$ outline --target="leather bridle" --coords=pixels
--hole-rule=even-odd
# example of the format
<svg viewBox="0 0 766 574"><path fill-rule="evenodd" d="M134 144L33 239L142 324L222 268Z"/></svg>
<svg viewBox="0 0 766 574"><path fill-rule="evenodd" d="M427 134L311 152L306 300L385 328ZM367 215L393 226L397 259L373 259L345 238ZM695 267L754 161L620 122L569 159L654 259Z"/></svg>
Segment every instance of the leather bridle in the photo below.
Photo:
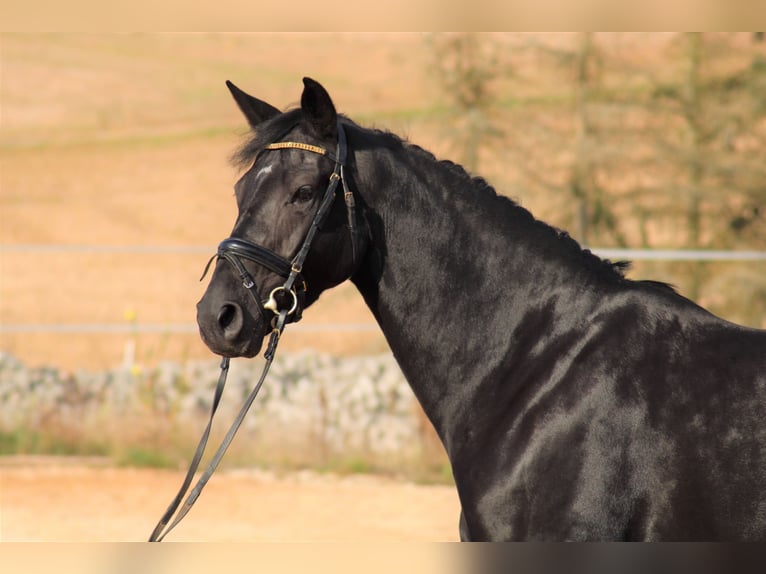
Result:
<svg viewBox="0 0 766 574"><path fill-rule="evenodd" d="M305 301L305 296L308 286L302 272L304 263L316 234L324 222L332 206L338 184L342 182L344 199L347 209L348 227L351 239L352 251L352 264L356 265L359 255L359 235L355 205L354 194L350 191L344 171L347 155L347 146L345 133L342 123L338 121L338 139L337 150L335 155L322 147L298 142L277 142L265 145L263 150L297 149L314 153L327 157L334 162L334 170L330 176L328 185L309 229L300 248L291 261L269 249L243 238L229 237L220 243L216 254L209 260L201 279L205 277L213 260L223 259L231 265L238 275L243 285L251 295L264 321L267 319L266 311L271 311L277 318L280 312L280 300L289 297L288 314L291 323L300 319ZM254 280L243 264L241 259L247 259L285 278L284 284L273 289L266 300L262 300Z"/></svg>
<svg viewBox="0 0 766 574"><path fill-rule="evenodd" d="M338 145L334 154L321 147L299 142L279 141L264 146L263 150L297 149L322 155L332 160L335 165L326 190L300 249L290 261L267 248L245 239L230 237L220 243L216 253L208 262L200 280L204 279L213 261L220 259L227 261L238 275L243 285L253 298L264 321L269 310L273 315L271 323L272 329L265 354L266 363L258 381L248 396L214 456L179 510L179 506L189 488L203 455L227 377L230 359L223 356L221 363L221 371L215 391L210 416L182 485L150 536L149 542L161 542L189 511L223 457L259 391L272 364L280 337L289 318L292 322L300 320L308 286L302 274L303 266L315 237L331 209L338 184L342 182L352 248L352 260L355 267L360 257L359 233L353 192L349 189L344 171L347 157L347 144L343 125L338 121ZM284 278L284 283L271 291L266 301L262 301L253 278L243 263L242 258L253 262ZM288 304L284 306L285 296L289 296Z"/></svg>

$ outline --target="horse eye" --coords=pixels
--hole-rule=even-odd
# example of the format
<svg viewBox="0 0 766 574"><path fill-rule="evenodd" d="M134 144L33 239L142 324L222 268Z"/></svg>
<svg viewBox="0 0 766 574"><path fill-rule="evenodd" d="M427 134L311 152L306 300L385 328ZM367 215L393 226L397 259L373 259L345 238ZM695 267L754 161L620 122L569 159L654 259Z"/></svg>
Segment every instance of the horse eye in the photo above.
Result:
<svg viewBox="0 0 766 574"><path fill-rule="evenodd" d="M293 202L305 202L309 201L313 198L314 194L313 190L311 186L306 185L299 188L295 193L293 197Z"/></svg>

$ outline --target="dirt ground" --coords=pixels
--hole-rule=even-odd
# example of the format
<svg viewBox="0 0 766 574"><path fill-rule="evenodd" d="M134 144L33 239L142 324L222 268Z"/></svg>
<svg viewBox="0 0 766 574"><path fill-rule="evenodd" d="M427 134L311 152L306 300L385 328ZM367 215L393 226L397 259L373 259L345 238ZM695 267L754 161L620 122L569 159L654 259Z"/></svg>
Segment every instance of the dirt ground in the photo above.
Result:
<svg viewBox="0 0 766 574"><path fill-rule="evenodd" d="M258 470L223 470L215 474L191 511L166 540L172 541L247 542L393 542L454 541L458 539L459 502L453 486L418 485L378 476L354 475L345 477L304 472L281 475ZM144 542L182 483L182 471L122 468L67 459L8 457L0 461L0 541L93 542Z"/></svg>

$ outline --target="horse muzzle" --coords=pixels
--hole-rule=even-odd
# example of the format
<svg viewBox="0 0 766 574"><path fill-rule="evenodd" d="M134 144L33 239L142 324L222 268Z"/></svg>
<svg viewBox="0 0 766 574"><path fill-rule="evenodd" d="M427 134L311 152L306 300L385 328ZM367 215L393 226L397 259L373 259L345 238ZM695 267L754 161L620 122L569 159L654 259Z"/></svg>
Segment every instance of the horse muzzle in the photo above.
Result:
<svg viewBox="0 0 766 574"><path fill-rule="evenodd" d="M215 255L208 261L201 279L207 275L213 261L225 262L228 272L219 273L218 264L208 289L197 306L197 317L201 338L212 351L223 356L234 357L238 356L251 357L259 353L264 338L273 328L271 322L284 310L288 323L300 320L306 296L307 284L300 271L294 264L266 248L244 239L231 237L221 242ZM254 277L245 266L245 260L256 264L264 271L285 279L285 283L274 285L262 295ZM234 293L250 294L244 298L251 304L242 304L232 299Z"/></svg>
<svg viewBox="0 0 766 574"><path fill-rule="evenodd" d="M197 321L201 338L211 351L219 355L227 357L253 357L259 353L265 336L271 329L260 312L253 314L248 307L232 300L218 298L206 293L197 305Z"/></svg>

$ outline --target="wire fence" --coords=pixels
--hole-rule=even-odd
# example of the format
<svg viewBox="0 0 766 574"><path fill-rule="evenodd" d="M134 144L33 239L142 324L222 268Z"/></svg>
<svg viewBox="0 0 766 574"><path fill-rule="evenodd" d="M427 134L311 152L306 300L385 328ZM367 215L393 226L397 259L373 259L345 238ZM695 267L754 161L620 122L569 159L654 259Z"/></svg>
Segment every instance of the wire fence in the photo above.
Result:
<svg viewBox="0 0 766 574"><path fill-rule="evenodd" d="M193 323L106 323L102 322L86 323L7 323L0 320L0 334L54 333L65 334L87 334L196 333L199 327ZM179 254L196 254L209 255L215 252L215 247L204 245L117 245L8 244L0 246L0 253L33 254L103 254L107 255L122 254L130 255ZM746 262L761 261L766 262L766 251L683 250L591 248L592 252L601 257L615 260L679 262L700 261ZM296 324L291 327L292 331L310 333L333 332L376 332L380 329L374 322L335 323Z"/></svg>
<svg viewBox="0 0 766 574"><path fill-rule="evenodd" d="M0 324L0 333L9 334L53 333L64 334L137 334L154 333L161 334L178 333L198 333L198 326L194 323L133 323L129 324L111 323L39 323L31 324L27 323L5 324ZM290 326L291 332L306 333L331 332L377 332L379 329L376 323L319 323L317 324L294 324Z"/></svg>
<svg viewBox="0 0 766 574"><path fill-rule="evenodd" d="M202 245L97 245L74 244L70 245L56 244L0 244L0 253L61 253L126 254L209 254L215 253L217 247ZM603 248L589 248L595 254L605 258L618 259L669 261L766 261L766 251L748 250L737 250L733 251L721 250L686 249L637 249Z"/></svg>

